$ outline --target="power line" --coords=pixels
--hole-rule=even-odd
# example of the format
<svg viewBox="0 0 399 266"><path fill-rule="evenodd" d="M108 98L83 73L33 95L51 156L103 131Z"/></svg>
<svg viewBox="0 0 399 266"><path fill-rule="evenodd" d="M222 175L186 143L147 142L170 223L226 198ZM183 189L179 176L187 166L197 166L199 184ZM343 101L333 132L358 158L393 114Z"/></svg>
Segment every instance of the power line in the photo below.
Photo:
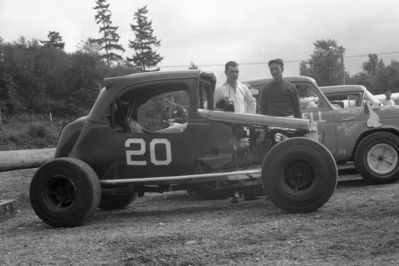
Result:
<svg viewBox="0 0 399 266"><path fill-rule="evenodd" d="M357 54L344 56L344 58L348 58L365 57L369 55L369 54L386 55L399 54L399 51L393 51L391 52L369 53L367 54ZM170 68L185 68L189 66L189 64L185 64L187 65L162 65L159 67ZM224 66L224 64L223 64L217 63L219 64L199 64L196 66L201 67L217 67ZM245 63L240 63L240 65L265 65L268 63L266 62L243 62ZM293 59L291 60L284 60L284 63L298 63L302 61L306 61L308 59Z"/></svg>
<svg viewBox="0 0 399 266"><path fill-rule="evenodd" d="M345 58L360 57L369 56L367 55L372 54L374 53L371 53L367 54L353 55L349 55L343 57ZM381 55L386 55L395 54L399 54L399 51L394 51L392 52L384 52L376 53L374 54Z"/></svg>

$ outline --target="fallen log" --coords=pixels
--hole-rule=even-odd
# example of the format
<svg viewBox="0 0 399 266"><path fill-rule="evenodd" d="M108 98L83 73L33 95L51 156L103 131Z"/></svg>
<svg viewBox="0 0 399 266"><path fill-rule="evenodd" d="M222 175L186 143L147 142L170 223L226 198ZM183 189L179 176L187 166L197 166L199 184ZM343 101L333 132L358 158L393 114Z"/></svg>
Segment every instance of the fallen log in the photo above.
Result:
<svg viewBox="0 0 399 266"><path fill-rule="evenodd" d="M55 149L53 148L48 148L44 149L19 150L0 151L0 171L7 171L23 169L34 168L38 167L47 161L54 157Z"/></svg>

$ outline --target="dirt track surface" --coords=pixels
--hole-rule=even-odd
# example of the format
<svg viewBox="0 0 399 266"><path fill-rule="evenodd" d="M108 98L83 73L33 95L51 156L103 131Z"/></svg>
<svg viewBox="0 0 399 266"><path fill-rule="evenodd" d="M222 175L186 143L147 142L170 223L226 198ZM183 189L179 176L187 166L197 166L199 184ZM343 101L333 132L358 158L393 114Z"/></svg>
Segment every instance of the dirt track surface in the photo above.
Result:
<svg viewBox="0 0 399 266"><path fill-rule="evenodd" d="M394 265L399 263L399 183L381 186L371 186L361 182L347 183L339 186L330 201L317 212L306 214L286 214L264 198L232 204L227 200L206 201L182 192L159 194L149 194L135 202L124 210L107 212L98 210L82 227L54 229L43 223L34 213L30 207L27 192L33 170L25 170L5 173L0 173L0 199L13 198L18 200L19 211L15 217L0 223L0 265L164 265Z"/></svg>

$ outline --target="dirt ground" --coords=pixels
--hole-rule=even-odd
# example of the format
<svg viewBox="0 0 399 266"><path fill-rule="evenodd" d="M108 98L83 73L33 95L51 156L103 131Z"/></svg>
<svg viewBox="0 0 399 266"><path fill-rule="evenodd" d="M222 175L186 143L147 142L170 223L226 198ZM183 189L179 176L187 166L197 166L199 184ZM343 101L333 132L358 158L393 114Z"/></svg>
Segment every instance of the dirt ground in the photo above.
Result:
<svg viewBox="0 0 399 266"><path fill-rule="evenodd" d="M16 217L0 222L0 265L397 265L399 261L399 183L380 186L367 185L361 181L340 184L330 201L317 212L306 214L288 214L280 210L263 197L253 201L243 201L234 205L228 200L201 200L195 196L180 192L161 194L149 194L139 199L124 210L107 212L98 210L82 227L54 229L42 222L34 213L29 204L28 193L29 182L34 170L0 173L0 199L12 198L17 199L19 210Z"/></svg>

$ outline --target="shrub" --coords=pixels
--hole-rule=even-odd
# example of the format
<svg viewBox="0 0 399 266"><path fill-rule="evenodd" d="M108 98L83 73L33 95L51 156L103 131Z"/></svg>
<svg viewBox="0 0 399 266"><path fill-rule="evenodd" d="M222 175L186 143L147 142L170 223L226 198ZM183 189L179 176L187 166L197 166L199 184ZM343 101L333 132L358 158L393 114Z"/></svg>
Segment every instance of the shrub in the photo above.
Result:
<svg viewBox="0 0 399 266"><path fill-rule="evenodd" d="M47 116L30 114L22 114L17 116L9 117L6 124L0 125L0 150L21 149L26 149L50 147L55 147L58 139L59 132L66 120L62 119L56 118L50 122Z"/></svg>
<svg viewBox="0 0 399 266"><path fill-rule="evenodd" d="M28 128L27 133L31 138L44 138L51 134L50 133L48 129L42 124L38 123L31 123L33 124L29 124Z"/></svg>

